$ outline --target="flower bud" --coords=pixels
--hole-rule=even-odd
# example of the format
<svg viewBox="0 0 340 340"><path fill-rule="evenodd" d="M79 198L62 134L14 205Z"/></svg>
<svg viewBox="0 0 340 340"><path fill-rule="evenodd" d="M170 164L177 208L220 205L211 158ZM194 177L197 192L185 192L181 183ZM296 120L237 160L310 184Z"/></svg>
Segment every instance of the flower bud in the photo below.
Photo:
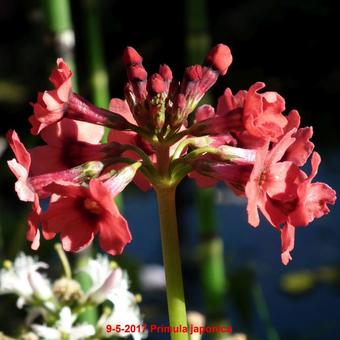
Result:
<svg viewBox="0 0 340 340"><path fill-rule="evenodd" d="M159 74L161 75L165 82L171 82L173 78L173 75L171 70L169 66L165 64L164 65L160 65L159 70Z"/></svg>
<svg viewBox="0 0 340 340"><path fill-rule="evenodd" d="M225 75L229 67L232 62L232 57L230 49L226 45L222 44L218 44L209 52L205 60L205 63L210 66L214 69L218 71L220 75Z"/></svg>
<svg viewBox="0 0 340 340"><path fill-rule="evenodd" d="M126 186L132 181L136 173L136 172L141 165L140 161L133 164L128 166L127 166L120 170L116 173L109 179L105 181L104 186L109 190L113 197L114 197L122 191L123 191Z"/></svg>
<svg viewBox="0 0 340 340"><path fill-rule="evenodd" d="M138 64L142 63L143 59L137 51L133 48L128 46L124 51L123 58L124 64L127 66Z"/></svg>
<svg viewBox="0 0 340 340"><path fill-rule="evenodd" d="M166 88L164 80L160 74L156 73L150 77L148 81L147 88L148 91L151 96L164 92Z"/></svg>
<svg viewBox="0 0 340 340"><path fill-rule="evenodd" d="M139 65L134 65L130 66L127 70L128 77L131 82L141 82L146 81L147 77L147 73L143 66L138 64Z"/></svg>

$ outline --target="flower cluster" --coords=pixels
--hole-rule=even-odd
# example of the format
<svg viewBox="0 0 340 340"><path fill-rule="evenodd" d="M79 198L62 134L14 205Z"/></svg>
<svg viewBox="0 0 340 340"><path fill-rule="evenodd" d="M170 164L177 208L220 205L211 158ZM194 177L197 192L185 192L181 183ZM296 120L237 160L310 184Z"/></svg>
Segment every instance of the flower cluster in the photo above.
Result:
<svg viewBox="0 0 340 340"><path fill-rule="evenodd" d="M109 110L98 108L72 91L72 73L62 59L57 59L57 67L49 78L54 88L38 94L37 102L32 104L34 112L30 119L33 134L39 134L47 144L27 151L14 131L9 131L8 140L17 158L7 162L17 178L15 187L20 200L32 202L32 212L29 217L27 237L35 250L39 245L41 227L44 238L51 239L59 232L65 250L78 251L87 246L98 232L101 246L110 255L120 254L131 238L127 223L118 210L112 199L132 180L143 190L174 187L187 175L196 181L199 186L208 187L222 181L238 195L247 197L248 222L255 227L259 224L258 208L280 234L282 242L282 261L286 265L291 258L290 253L293 249L295 228L306 225L329 212L328 205L336 202L335 192L326 184L314 181L321 159L310 140L314 131L310 127L300 128L300 116L295 109L285 115L285 99L274 91L260 92L266 84L258 82L251 86L248 91L239 91L234 95L228 87L218 101L216 109L208 104L197 107L200 100L221 75L225 75L232 61L231 49L220 43L208 53L203 64L186 67L182 81L176 81L168 65L160 65L158 72L149 76L143 65L143 59L136 50L130 47L126 48L123 58L127 71L128 82L125 87L125 100L115 98L111 100ZM110 129L107 145L100 143L104 126ZM42 212L39 201L45 198L51 198L47 212ZM301 168L311 155L311 175L307 175ZM187 118L195 111L194 119Z"/></svg>
<svg viewBox="0 0 340 340"><path fill-rule="evenodd" d="M107 325L114 327L119 324L122 328L132 323L142 324L138 302L140 298L129 290L128 274L115 264L110 262L106 256L98 255L96 259L90 259L87 265L83 270L87 273L93 283L88 291L84 292L77 281L67 277L63 277L52 282L39 272L40 268L48 268L47 264L20 253L13 264L9 261L5 261L4 266L0 271L0 294L14 294L18 295L17 307L21 309L26 305L28 312L26 319L27 330L20 335L20 339L48 339L52 340L65 339L73 340L107 338L113 336L105 330ZM102 308L102 314L96 325L80 324L77 320L80 313L90 306L103 306L104 302L111 306ZM135 332L131 333L134 340L144 339L147 333ZM131 334L122 332L114 335L120 337L126 337ZM43 324L37 323L41 319Z"/></svg>

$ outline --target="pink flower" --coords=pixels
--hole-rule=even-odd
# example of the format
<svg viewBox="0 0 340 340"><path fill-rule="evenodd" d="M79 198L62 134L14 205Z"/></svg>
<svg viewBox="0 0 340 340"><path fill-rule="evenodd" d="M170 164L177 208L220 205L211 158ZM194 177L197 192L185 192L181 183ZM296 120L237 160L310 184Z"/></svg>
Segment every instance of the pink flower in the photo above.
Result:
<svg viewBox="0 0 340 340"><path fill-rule="evenodd" d="M287 119L282 113L285 108L285 102L283 98L275 92L270 92L258 93L257 91L263 88L266 84L258 82L250 87L248 91L239 91L234 96L229 88L226 89L223 95L219 98L216 113L216 117L223 117L225 120L226 132L233 132L237 138L239 147L253 148L261 148L269 141L276 142L284 134L287 123Z"/></svg>
<svg viewBox="0 0 340 340"><path fill-rule="evenodd" d="M72 92L72 86L71 81L72 73L67 65L62 58L57 58L57 68L52 73L49 79L56 89L47 91L38 94L37 102L33 104L34 115L30 117L30 122L33 124L32 133L37 134L47 126L62 119L70 96Z"/></svg>
<svg viewBox="0 0 340 340"><path fill-rule="evenodd" d="M321 159L318 153L314 152L311 161L311 167L312 167L310 176L303 181L299 186L297 190L298 202L296 208L289 215L289 223L295 226L306 226L316 218L320 218L329 213L328 204L334 205L336 198L336 192L326 184L318 182L314 183L311 183L315 176L316 176Z"/></svg>
<svg viewBox="0 0 340 340"><path fill-rule="evenodd" d="M316 218L320 218L329 212L328 204L335 204L336 192L324 183L311 183L317 172L320 160L318 153L314 152L311 159L312 169L309 178L297 165L305 164L305 158L309 156L310 150L313 145L309 140L310 130L294 129L288 132L268 152L268 147L258 150L254 166L245 190L248 201L247 209L248 215L248 222L253 226L258 226L259 222L258 207L272 225L281 232L282 252L282 262L286 265L291 259L290 253L294 247L295 226L306 226ZM298 154L291 148L295 145L302 151ZM292 112L291 118L296 122L297 114ZM293 161L283 161L293 154ZM297 136L298 140L291 136ZM303 133L309 130L308 134ZM295 126L300 124L292 124Z"/></svg>
<svg viewBox="0 0 340 340"><path fill-rule="evenodd" d="M99 241L102 249L112 255L121 254L124 248L131 240L131 235L126 221L119 211L113 200L112 193L107 189L103 183L96 179L92 179L89 183L89 187L70 185L63 185L54 183L48 186L46 189L61 196L57 201L50 203L48 210L44 215L44 228L47 232L60 233L63 248L68 251L80 251L85 248L90 244L97 233L99 234Z"/></svg>
<svg viewBox="0 0 340 340"><path fill-rule="evenodd" d="M34 202L35 200L35 195L38 194L39 198L45 198L50 196L48 192L46 192L44 188L53 182L62 182L81 183L87 175L86 173L90 173L94 176L99 173L100 173L104 166L102 162L96 161L88 162L78 166L65 170L41 174L32 177L32 171L31 158L29 153L21 142L16 132L10 129L7 134L7 138L10 146L15 154L16 158L8 161L8 166L17 178L17 182L15 184L15 189L20 200ZM43 170L39 166L36 166L38 170ZM41 160L37 158L37 162L41 162Z"/></svg>
<svg viewBox="0 0 340 340"><path fill-rule="evenodd" d="M247 209L248 215L248 223L255 227L259 225L259 220L258 207L272 225L278 227L287 220L285 213L277 206L276 201L289 202L297 198L297 188L307 176L292 162L279 162L288 148L295 140L292 136L296 130L294 129L289 132L268 152L268 147L258 150L257 153L254 167L247 184L245 190L248 201Z"/></svg>
<svg viewBox="0 0 340 340"><path fill-rule="evenodd" d="M311 127L299 128L300 124L300 116L297 110L292 110L287 117L288 123L285 129L286 132L294 128L298 129L293 136L295 140L289 147L286 151L284 157L283 155L283 160L292 161L298 166L303 166L311 154L314 148L314 144L310 140L313 134L313 128Z"/></svg>
<svg viewBox="0 0 340 340"><path fill-rule="evenodd" d="M10 130L7 134L7 139L11 148L15 155L16 159L13 159L7 162L10 169L17 178L15 185L15 190L17 193L20 200L25 201L29 201L33 202L34 198L35 192L28 180L30 169L31 163L31 159L29 153L21 142L17 134L14 130Z"/></svg>
<svg viewBox="0 0 340 340"><path fill-rule="evenodd" d="M129 128L126 121L121 116L109 111L95 106L80 96L72 92L72 88L71 81L72 73L65 62L60 57L57 61L57 67L52 73L49 79L55 87L55 89L38 93L37 103L33 103L34 114L28 119L32 125L31 134L39 134L43 129L52 124L58 122L63 118L68 118L82 121L94 124L107 126L117 129L122 129Z"/></svg>
<svg viewBox="0 0 340 340"><path fill-rule="evenodd" d="M245 98L243 116L243 120L245 128L251 135L269 140L275 142L284 134L284 128L287 124L287 118L282 113L285 109L285 101L280 95L275 92L267 92L259 94L257 91L265 87L264 83L258 82L251 86Z"/></svg>
<svg viewBox="0 0 340 340"><path fill-rule="evenodd" d="M42 131L41 136L47 145L35 147L29 150L32 161L31 172L34 176L63 170L94 160L102 160L106 154L103 151L104 145L100 144L104 131L104 127L83 122L74 121L66 118L58 122L47 127Z"/></svg>

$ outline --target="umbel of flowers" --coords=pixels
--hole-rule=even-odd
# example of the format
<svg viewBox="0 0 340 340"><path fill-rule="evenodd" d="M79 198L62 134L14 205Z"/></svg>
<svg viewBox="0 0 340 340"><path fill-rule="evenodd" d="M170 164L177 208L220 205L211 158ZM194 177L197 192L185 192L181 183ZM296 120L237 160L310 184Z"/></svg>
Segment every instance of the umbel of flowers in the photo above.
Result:
<svg viewBox="0 0 340 340"><path fill-rule="evenodd" d="M184 303L181 275L174 196L177 184L187 175L203 187L213 186L220 181L224 182L234 193L247 199L248 223L254 227L260 225L258 209L281 236L281 259L284 264L290 262L296 228L305 226L329 212L328 205L335 203L336 194L326 183L314 182L320 162L320 157L310 139L313 133L312 127L300 128L300 115L295 109L285 114L285 100L277 92L263 92L264 83L259 82L234 94L228 87L218 99L216 107L208 105L198 106L199 101L221 76L225 75L232 61L231 49L220 43L209 52L203 64L186 67L182 81L175 80L168 65L160 65L158 72L148 76L138 52L130 47L125 49L123 59L126 67L128 80L125 86L125 99L112 99L108 110L97 107L72 91L72 73L62 59L57 59L57 66L50 76L53 89L39 93L30 120L33 134L41 136L46 145L27 150L13 130L8 133L8 140L17 158L8 162L10 168L17 178L15 188L21 200L32 203L32 211L29 216L27 237L35 250L39 247L40 235L49 240L59 234L65 251L80 251L91 243L97 233L103 250L112 255L120 254L132 238L126 221L117 208L113 199L131 180L144 191L153 188L157 192L162 235L162 244L167 283L168 303L171 324L185 322ZM100 144L104 127L110 128L107 144ZM51 199L47 211L42 212L39 202L45 198ZM300 169L311 158L311 171L308 175Z"/></svg>

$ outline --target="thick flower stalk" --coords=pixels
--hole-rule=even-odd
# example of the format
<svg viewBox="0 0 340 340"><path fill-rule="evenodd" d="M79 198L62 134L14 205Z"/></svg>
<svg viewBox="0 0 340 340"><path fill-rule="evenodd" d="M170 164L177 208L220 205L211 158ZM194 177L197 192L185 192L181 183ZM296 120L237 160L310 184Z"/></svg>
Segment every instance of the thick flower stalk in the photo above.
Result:
<svg viewBox="0 0 340 340"><path fill-rule="evenodd" d="M33 203L27 236L35 250L39 245L40 231L47 240L59 233L64 249L68 251L80 251L90 244L97 233L103 250L112 255L120 254L132 238L126 221L120 214L112 199L132 180L143 190L154 189L158 198L164 262L165 266L170 326L186 325L186 318L175 210L175 190L179 182L188 174L199 186L208 187L222 181L237 195L245 197L248 201L248 222L255 227L259 224L259 209L280 235L282 244L281 257L284 264L289 262L294 245L294 234L297 227L304 226L328 213L328 205L335 204L336 194L326 183L312 182L317 173L320 157L310 139L313 133L312 127L300 128L300 115L294 110L285 115L285 99L274 91L260 92L266 84L257 82L246 91L239 91L234 95L228 87L218 100L216 108L209 105L197 106L202 97L221 76L225 75L232 61L230 48L220 43L208 53L203 65L194 65L186 68L181 82L175 80L168 65L160 65L158 72L149 76L143 65L143 59L135 49L128 47L124 52L123 60L127 70L128 81L125 86L125 99L112 98L109 111L97 107L72 91L72 73L62 59L57 59L57 67L49 78L54 88L38 94L30 119L33 134L40 134L47 144L27 151L14 131L9 132L8 140L17 158L7 162L17 178L15 188L21 200ZM109 143L104 145L99 143L103 126L110 128ZM301 168L311 155L312 168L309 177ZM38 202L45 197L50 199L48 210L43 212ZM187 334L173 333L173 339L187 338ZM192 125L187 117L195 113Z"/></svg>

